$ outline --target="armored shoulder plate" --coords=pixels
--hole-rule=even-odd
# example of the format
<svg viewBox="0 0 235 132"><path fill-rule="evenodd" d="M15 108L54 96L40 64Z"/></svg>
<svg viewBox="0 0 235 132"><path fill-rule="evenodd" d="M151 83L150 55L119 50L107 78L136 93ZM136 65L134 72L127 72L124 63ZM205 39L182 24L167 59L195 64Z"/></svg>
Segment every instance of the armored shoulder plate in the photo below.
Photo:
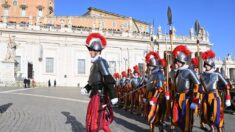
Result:
<svg viewBox="0 0 235 132"><path fill-rule="evenodd" d="M107 75L111 75L109 70L109 66L106 60L105 59L100 57L96 62L99 66L99 69L100 71L103 76Z"/></svg>
<svg viewBox="0 0 235 132"><path fill-rule="evenodd" d="M228 83L225 79L220 73L216 72L216 74L217 74L219 79L219 83L221 83L221 85L226 86Z"/></svg>

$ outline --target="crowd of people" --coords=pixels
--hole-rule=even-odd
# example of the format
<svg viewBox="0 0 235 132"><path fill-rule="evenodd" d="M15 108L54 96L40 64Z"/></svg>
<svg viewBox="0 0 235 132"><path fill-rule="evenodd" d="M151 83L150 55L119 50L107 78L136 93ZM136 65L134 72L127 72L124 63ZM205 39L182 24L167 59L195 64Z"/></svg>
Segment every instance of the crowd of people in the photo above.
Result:
<svg viewBox="0 0 235 132"><path fill-rule="evenodd" d="M167 69L168 64L166 60L160 58L158 52L149 52L146 56L146 63L147 67L145 73L142 75L137 66L133 66L133 71L129 69L120 73L122 74L116 73L113 75L116 81L115 89L119 100L118 106L134 114L138 114L148 119L150 127L150 131L154 132L154 129L157 125L159 131L163 131L164 123L166 121L170 121L172 130L176 127L180 128L183 131L192 131L194 120L194 116L199 116L201 129L208 129L204 126L207 125L211 128L211 132L216 130L221 131L224 126L224 106L230 106L231 102L230 89L232 88L232 84L219 73L215 71L215 53L211 50L202 53L201 60L198 59L198 57L190 59L191 55L191 51L184 45L179 45L173 50L172 55L173 64L171 64L169 72ZM199 60L203 62L203 70L200 74L199 70L200 66Z"/></svg>
<svg viewBox="0 0 235 132"><path fill-rule="evenodd" d="M111 131L109 127L114 118L111 104L122 108L131 111L132 113L141 115L148 120L151 132L154 132L155 127L158 127L160 132L164 131L164 124L166 120L170 121L172 130L177 127L185 132L192 131L194 122L194 116L197 115L200 117L200 128L206 130L205 124L209 126L213 132L217 129L217 131L221 132L224 125L224 106L231 106L231 100L230 91L232 85L219 73L215 71L215 53L211 50L203 52L199 57L191 59L191 51L184 45L177 45L170 55L167 55L167 60L161 58L157 52L151 51L145 57L147 67L145 72L142 75L137 65L130 69L121 72L121 75L115 72L113 77L109 71L109 66L106 60L101 55L102 50L106 47L107 43L105 38L100 33L91 33L86 40L86 46L90 53L92 65L87 85L81 89L81 94L90 96L90 101L88 105L86 119L86 128L87 132L93 132L101 130L107 132ZM199 65L203 63L203 67Z"/></svg>

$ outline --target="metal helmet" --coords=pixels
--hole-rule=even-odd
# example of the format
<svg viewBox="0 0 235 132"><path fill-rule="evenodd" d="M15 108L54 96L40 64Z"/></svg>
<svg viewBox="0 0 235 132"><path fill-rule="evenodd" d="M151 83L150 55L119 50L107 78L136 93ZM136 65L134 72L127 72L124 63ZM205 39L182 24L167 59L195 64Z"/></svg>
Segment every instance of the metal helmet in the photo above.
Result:
<svg viewBox="0 0 235 132"><path fill-rule="evenodd" d="M215 66L215 54L212 50L208 50L208 51L202 53L202 58L204 61L204 66L207 65L208 65L214 68Z"/></svg>
<svg viewBox="0 0 235 132"><path fill-rule="evenodd" d="M174 59L183 63L186 63L188 61L191 54L191 53L187 47L183 45L180 45L176 47L173 51L173 55Z"/></svg>
<svg viewBox="0 0 235 132"><path fill-rule="evenodd" d="M157 67L161 64L159 62L160 58L158 54L159 53L152 52L152 51L148 53L145 58L147 59L145 60L148 66Z"/></svg>
<svg viewBox="0 0 235 132"><path fill-rule="evenodd" d="M205 61L204 62L204 66L206 64L212 66L210 67L215 67L215 60L213 59L209 59Z"/></svg>
<svg viewBox="0 0 235 132"><path fill-rule="evenodd" d="M86 45L89 51L90 50L97 51L101 51L105 48L106 44L107 43L105 37L98 33L92 33L87 37L86 41Z"/></svg>

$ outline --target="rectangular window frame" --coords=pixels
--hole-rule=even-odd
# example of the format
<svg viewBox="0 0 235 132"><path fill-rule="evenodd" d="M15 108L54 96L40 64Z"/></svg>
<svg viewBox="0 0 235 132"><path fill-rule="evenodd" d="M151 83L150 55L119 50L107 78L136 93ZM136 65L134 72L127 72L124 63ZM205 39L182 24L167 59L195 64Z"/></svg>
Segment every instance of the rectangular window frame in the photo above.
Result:
<svg viewBox="0 0 235 132"><path fill-rule="evenodd" d="M86 74L86 59L79 59L81 58L77 59L77 73L78 75L82 74L82 75ZM84 67L82 67L78 64L81 64L79 62L80 60L83 64L84 62ZM84 70L79 70L82 69Z"/></svg>
<svg viewBox="0 0 235 132"><path fill-rule="evenodd" d="M55 70L54 70L55 69L55 59L53 57L46 57L46 59L45 59L45 73L48 73L48 74L54 74L55 73ZM48 69L48 59L52 59L53 61L52 61L52 66L51 69ZM52 69L52 70L51 69Z"/></svg>

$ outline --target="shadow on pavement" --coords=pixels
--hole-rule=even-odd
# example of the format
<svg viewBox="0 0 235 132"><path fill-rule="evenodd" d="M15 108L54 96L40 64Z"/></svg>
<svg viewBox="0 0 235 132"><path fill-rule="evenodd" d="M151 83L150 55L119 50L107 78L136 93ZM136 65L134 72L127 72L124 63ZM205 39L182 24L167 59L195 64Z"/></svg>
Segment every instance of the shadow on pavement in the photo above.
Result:
<svg viewBox="0 0 235 132"><path fill-rule="evenodd" d="M8 108L12 105L14 104L12 103L8 103L6 104L5 104L1 106L0 107L0 113L2 113L6 112Z"/></svg>
<svg viewBox="0 0 235 132"><path fill-rule="evenodd" d="M131 130L138 132L148 132L149 130L150 129L145 129L135 124L122 119L116 116L115 115L114 120L116 123L121 125ZM130 113L130 112L124 110L119 108L113 108L113 110L114 112L119 114L127 118L132 119L134 120L142 123L148 125L147 119L144 119L143 117L131 114Z"/></svg>
<svg viewBox="0 0 235 132"><path fill-rule="evenodd" d="M122 119L117 117L115 117L114 120L116 123L121 125L124 126L124 127L136 132L149 132L149 129L145 129L137 125Z"/></svg>
<svg viewBox="0 0 235 132"><path fill-rule="evenodd" d="M78 121L77 120L75 116L70 115L70 112L66 112L65 111L61 112L63 115L67 117L67 122L66 120L65 124L71 124L72 128L72 132L85 132L85 127Z"/></svg>
<svg viewBox="0 0 235 132"><path fill-rule="evenodd" d="M129 111L126 111L122 109L113 107L113 110L114 112L119 114L125 117L130 119L134 119L134 120L144 124L148 125L148 122L146 118L145 120L145 118L138 115L131 114Z"/></svg>

